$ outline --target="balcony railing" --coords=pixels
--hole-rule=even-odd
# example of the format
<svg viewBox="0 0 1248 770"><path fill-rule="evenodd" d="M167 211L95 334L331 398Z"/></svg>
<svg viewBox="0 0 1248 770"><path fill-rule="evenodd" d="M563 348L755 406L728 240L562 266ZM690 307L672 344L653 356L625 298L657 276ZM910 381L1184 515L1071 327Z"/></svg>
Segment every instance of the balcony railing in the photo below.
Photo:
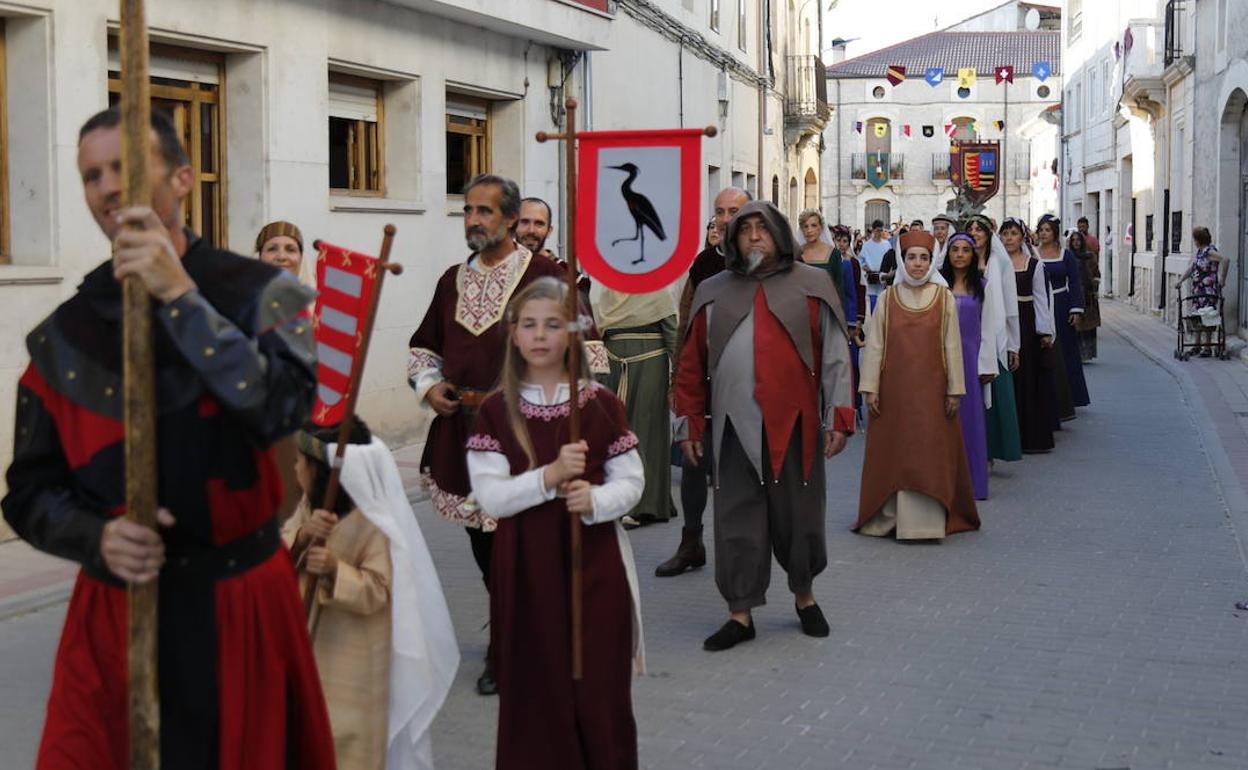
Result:
<svg viewBox="0 0 1248 770"><path fill-rule="evenodd" d="M931 179L935 181L948 181L950 178L950 153L944 152L932 153L932 162Z"/></svg>
<svg viewBox="0 0 1248 770"><path fill-rule="evenodd" d="M1165 7L1165 47L1164 64L1168 66L1178 59L1184 56L1181 24L1183 14L1186 4L1186 0L1168 0Z"/></svg>
<svg viewBox="0 0 1248 770"><path fill-rule="evenodd" d="M885 184L895 180L905 180L905 155L901 153L882 153L884 157L883 161L877 163L875 157L876 153L853 153L851 159L851 179L870 182L872 178L883 179ZM874 172L869 175L869 171Z"/></svg>
<svg viewBox="0 0 1248 770"><path fill-rule="evenodd" d="M810 55L794 55L788 57L785 93L785 116L787 120L814 120L826 122L832 112L827 102L826 87L826 67L818 56Z"/></svg>

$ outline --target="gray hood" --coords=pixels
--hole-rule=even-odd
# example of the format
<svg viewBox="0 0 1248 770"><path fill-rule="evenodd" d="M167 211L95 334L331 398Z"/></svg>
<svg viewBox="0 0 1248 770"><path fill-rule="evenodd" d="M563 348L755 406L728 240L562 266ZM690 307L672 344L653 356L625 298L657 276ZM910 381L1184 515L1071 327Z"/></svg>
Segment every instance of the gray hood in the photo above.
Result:
<svg viewBox="0 0 1248 770"><path fill-rule="evenodd" d="M751 275L758 278L789 269L797 259L800 249L789 223L782 213L770 202L755 200L742 207L728 225L723 244L726 269L741 275ZM777 265L771 270L748 273L745 256L737 248L737 238L741 221L752 215L761 215L764 225L772 236L777 248Z"/></svg>

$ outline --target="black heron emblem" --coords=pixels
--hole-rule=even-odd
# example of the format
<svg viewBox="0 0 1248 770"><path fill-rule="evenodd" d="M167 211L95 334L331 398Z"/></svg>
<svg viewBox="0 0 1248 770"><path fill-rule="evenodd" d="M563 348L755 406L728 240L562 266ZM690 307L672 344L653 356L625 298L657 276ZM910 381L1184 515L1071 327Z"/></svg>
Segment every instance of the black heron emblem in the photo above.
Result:
<svg viewBox="0 0 1248 770"><path fill-rule="evenodd" d="M610 244L614 246L625 241L639 241L639 257L631 263L636 264L645 261L644 242L644 228L649 228L653 234L661 240L667 240L664 227L653 205L646 196L632 190L632 184L640 172L634 163L625 163L617 166L610 166L609 168L626 172L628 176L621 186L621 193L625 200L628 210L634 221L636 229L634 236L616 239Z"/></svg>

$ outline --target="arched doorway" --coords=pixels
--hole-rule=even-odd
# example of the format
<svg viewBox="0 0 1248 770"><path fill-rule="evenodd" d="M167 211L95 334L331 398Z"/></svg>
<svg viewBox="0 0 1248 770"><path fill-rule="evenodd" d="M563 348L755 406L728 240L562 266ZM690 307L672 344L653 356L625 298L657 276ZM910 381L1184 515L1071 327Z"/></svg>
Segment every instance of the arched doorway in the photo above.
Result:
<svg viewBox="0 0 1248 770"><path fill-rule="evenodd" d="M954 127L954 132L951 139L955 141L975 141L977 135L975 121L973 117L960 116L952 119L951 122Z"/></svg>
<svg viewBox="0 0 1248 770"><path fill-rule="evenodd" d="M771 190L771 201L774 206L779 207L780 187L780 182L777 175L773 175Z"/></svg>
<svg viewBox="0 0 1248 770"><path fill-rule="evenodd" d="M798 207L800 200L798 190L798 182L796 177L791 177L789 184L789 196L788 198L789 218L791 222L796 222L799 211Z"/></svg>
<svg viewBox="0 0 1248 770"><path fill-rule="evenodd" d="M1235 320L1241 333L1248 327L1248 215L1244 212L1248 203L1248 94L1237 88L1227 101L1222 117L1218 147L1218 220L1212 228L1215 244L1224 255L1231 259L1231 265L1235 268L1228 277L1227 298L1227 320ZM1193 221L1193 225L1204 224Z"/></svg>
<svg viewBox="0 0 1248 770"><path fill-rule="evenodd" d="M872 199L865 202L863 231L864 235L869 234L872 222L878 220L884 223L886 230L891 222L891 210L889 201L885 199Z"/></svg>
<svg viewBox="0 0 1248 770"><path fill-rule="evenodd" d="M819 208L819 185L817 176L812 168L808 168L805 174L804 181L804 208Z"/></svg>

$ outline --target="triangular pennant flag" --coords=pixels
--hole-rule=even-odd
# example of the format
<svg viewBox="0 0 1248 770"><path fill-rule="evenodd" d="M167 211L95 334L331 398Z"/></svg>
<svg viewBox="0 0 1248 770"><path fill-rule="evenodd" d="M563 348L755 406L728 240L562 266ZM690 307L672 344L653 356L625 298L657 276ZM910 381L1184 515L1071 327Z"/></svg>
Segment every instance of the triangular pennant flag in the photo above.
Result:
<svg viewBox="0 0 1248 770"><path fill-rule="evenodd" d="M887 67L886 76L888 80L893 86L897 86L906 79L906 67L894 65Z"/></svg>
<svg viewBox="0 0 1248 770"><path fill-rule="evenodd" d="M934 125L924 125L922 128L923 137L930 138L934 136Z"/></svg>
<svg viewBox="0 0 1248 770"><path fill-rule="evenodd" d="M881 138L886 137L888 130L888 123L879 122L879 123L874 124L874 132L876 137Z"/></svg>
<svg viewBox="0 0 1248 770"><path fill-rule="evenodd" d="M947 123L944 127L945 132L947 136L951 138L955 135L957 128L956 124L951 123Z"/></svg>
<svg viewBox="0 0 1248 770"><path fill-rule="evenodd" d="M1004 65L996 68L995 71L995 80L996 84L1001 84L1002 82L1013 83L1014 81L1014 66Z"/></svg>
<svg viewBox="0 0 1248 770"><path fill-rule="evenodd" d="M1046 61L1032 63L1032 73L1040 82L1044 82L1050 75L1052 71L1050 63Z"/></svg>
<svg viewBox="0 0 1248 770"><path fill-rule="evenodd" d="M320 241L316 272L319 291L313 311L314 334L317 351L317 392L311 419L318 425L333 425L342 421L347 404L347 396L363 333L370 300L378 279L378 259Z"/></svg>
<svg viewBox="0 0 1248 770"><path fill-rule="evenodd" d="M958 79L959 87L964 88L973 88L977 79L976 69L972 67L966 67L958 69Z"/></svg>
<svg viewBox="0 0 1248 770"><path fill-rule="evenodd" d="M930 86L935 87L940 85L944 80L944 72L942 68L937 67L927 68L925 75L925 80Z"/></svg>
<svg viewBox="0 0 1248 770"><path fill-rule="evenodd" d="M855 129L856 133L861 134L863 131L863 122L858 120L855 124Z"/></svg>

